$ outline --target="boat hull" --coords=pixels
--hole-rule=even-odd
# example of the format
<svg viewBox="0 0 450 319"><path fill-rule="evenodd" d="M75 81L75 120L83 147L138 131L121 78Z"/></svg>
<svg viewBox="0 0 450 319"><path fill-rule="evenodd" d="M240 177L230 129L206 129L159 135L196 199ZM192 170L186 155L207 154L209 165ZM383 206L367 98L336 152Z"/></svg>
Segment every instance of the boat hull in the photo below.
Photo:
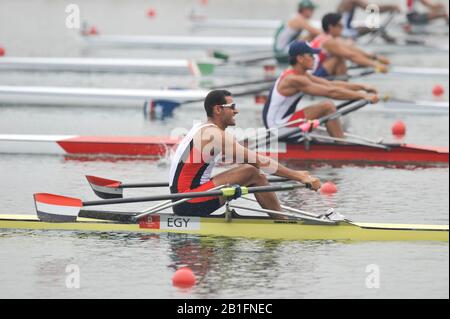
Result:
<svg viewBox="0 0 450 319"><path fill-rule="evenodd" d="M192 60L184 59L129 59L107 58L58 58L26 57L0 57L0 71L41 71L50 72L59 71L82 72L111 72L134 73L148 73L152 72L159 73L181 74L204 75L209 75L213 73L215 63L200 63Z"/></svg>
<svg viewBox="0 0 450 319"><path fill-rule="evenodd" d="M118 137L96 136L67 136L11 135L0 135L0 153L21 154L54 154L74 156L114 157L114 156L159 158L170 155L171 151L177 146L179 139L167 137ZM406 144L383 144L390 148L387 150L366 146L319 143L313 143L307 148L302 144L289 144L279 143L276 151L270 151L265 154L281 160L297 160L328 161L390 163L411 164L448 164L448 147L428 147Z"/></svg>
<svg viewBox="0 0 450 319"><path fill-rule="evenodd" d="M158 158L166 156L177 146L179 138L161 137L134 137L88 136L10 135L0 135L0 153L21 154L46 154L75 156L149 158ZM406 144L383 144L391 148L387 150L366 146L319 143L312 143L308 149L302 144L292 144L278 143L276 150L264 153L281 160L338 161L367 163L430 164L448 164L449 158L449 147L428 147Z"/></svg>
<svg viewBox="0 0 450 319"><path fill-rule="evenodd" d="M152 218L138 224L128 224L79 218L79 221L72 223L53 223L41 222L35 216L27 215L0 215L0 229L45 230L92 232L125 232L146 234L173 233L207 236L265 239L274 240L292 240L296 241L309 240L363 241L448 241L449 226L388 224L362 223L357 224L343 223L336 225L316 225L306 224L301 221L279 221L266 218L240 218L227 222L224 218L216 217L201 218L197 217L176 217L172 215L161 215L153 215Z"/></svg>

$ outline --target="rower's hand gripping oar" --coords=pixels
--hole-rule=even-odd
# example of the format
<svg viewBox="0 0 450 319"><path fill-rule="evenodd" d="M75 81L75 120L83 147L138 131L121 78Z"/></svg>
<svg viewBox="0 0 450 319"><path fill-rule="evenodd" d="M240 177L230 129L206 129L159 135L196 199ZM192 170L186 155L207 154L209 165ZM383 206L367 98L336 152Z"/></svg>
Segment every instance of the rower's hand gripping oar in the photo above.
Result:
<svg viewBox="0 0 450 319"><path fill-rule="evenodd" d="M169 182L131 183L123 183L117 180L108 179L101 177L89 175L86 177L92 189L97 196L104 199L123 198L123 190L127 188L152 188L169 187ZM268 180L271 183L277 183L290 181L286 178L274 177L269 177Z"/></svg>
<svg viewBox="0 0 450 319"><path fill-rule="evenodd" d="M96 201L83 201L80 199L45 193L40 193L34 194L34 198L37 215L40 220L44 222L75 222L83 207L119 204L172 200L179 200L189 198L216 197L235 198L238 189L240 195L268 192L288 191L304 187L308 188L312 188L310 184L283 184L285 185L271 186L247 187L228 187L218 190L214 190L203 192L195 192L171 194L142 197L100 200ZM83 217L89 217L84 214Z"/></svg>

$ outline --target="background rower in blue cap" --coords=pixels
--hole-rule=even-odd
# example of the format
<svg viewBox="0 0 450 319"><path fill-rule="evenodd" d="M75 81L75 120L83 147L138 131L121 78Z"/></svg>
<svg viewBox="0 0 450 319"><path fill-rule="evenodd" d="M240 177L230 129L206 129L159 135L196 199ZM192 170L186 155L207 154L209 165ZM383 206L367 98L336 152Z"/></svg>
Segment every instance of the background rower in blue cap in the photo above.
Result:
<svg viewBox="0 0 450 319"><path fill-rule="evenodd" d="M331 81L311 75L309 71L314 68L314 55L321 53L319 49L313 49L306 41L295 41L290 45L289 52L289 63L291 67L284 71L280 77L276 81L267 101L263 111L263 120L266 128L273 128L282 126L289 122L299 119L313 120L336 112L336 107L334 102L327 100L301 108L297 106L304 95L316 96L320 96L338 100L358 100L365 99L375 103L379 101L377 90L373 87L368 85L344 82L340 81ZM344 133L339 119L326 122L327 128L329 134L334 137L343 138ZM291 126L296 127L298 123Z"/></svg>
<svg viewBox="0 0 450 319"><path fill-rule="evenodd" d="M275 34L274 49L275 56L276 56L279 63L288 63L287 53L288 53L290 43L296 40L299 40L305 30L308 34L304 36L304 40L311 40L323 32L320 28L313 26L311 19L315 13L316 5L310 0L302 0L299 4L297 14L287 21L282 24Z"/></svg>

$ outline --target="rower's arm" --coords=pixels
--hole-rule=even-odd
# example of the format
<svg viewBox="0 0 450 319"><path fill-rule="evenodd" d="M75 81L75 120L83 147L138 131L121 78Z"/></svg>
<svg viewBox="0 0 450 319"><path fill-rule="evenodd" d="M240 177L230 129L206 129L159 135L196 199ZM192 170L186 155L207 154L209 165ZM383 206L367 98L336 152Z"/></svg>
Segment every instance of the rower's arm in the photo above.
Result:
<svg viewBox="0 0 450 319"><path fill-rule="evenodd" d="M337 40L333 39L334 40L330 40L324 44L324 48L331 54L351 61L356 64L361 66L377 68L379 66L378 62L371 59L367 56L358 51L353 48L349 48Z"/></svg>
<svg viewBox="0 0 450 319"><path fill-rule="evenodd" d="M312 96L321 96L339 100L354 100L367 99L368 97L367 93L359 91L355 91L351 89L337 85L332 85L332 82L327 82L319 81L317 82L306 77L301 77L297 76L286 80L299 91Z"/></svg>
<svg viewBox="0 0 450 319"><path fill-rule="evenodd" d="M384 56L367 52L360 48L355 45L354 44L351 48L351 50L353 50L358 53L364 56L369 59L374 60L378 65L378 63L386 65L388 65L390 64L390 60ZM343 44L344 46L346 45L344 44Z"/></svg>
<svg viewBox="0 0 450 319"><path fill-rule="evenodd" d="M399 13L401 10L399 6L398 5L390 4L386 4L384 5L378 4L379 10L380 8L380 13L392 12Z"/></svg>
<svg viewBox="0 0 450 319"><path fill-rule="evenodd" d="M322 33L322 30L313 26L309 21L304 20L303 25L303 29L307 31L308 32L310 36L314 38Z"/></svg>
<svg viewBox="0 0 450 319"><path fill-rule="evenodd" d="M435 3L431 0L421 0L421 3L426 7L429 9L433 10L440 9L442 6L439 4Z"/></svg>
<svg viewBox="0 0 450 319"><path fill-rule="evenodd" d="M332 86L337 86L348 90L357 91L362 90L368 92L372 92L376 91L374 88L364 84L355 83L342 81L330 81L324 78L319 77L309 74L311 75L308 75L312 82L323 85Z"/></svg>
<svg viewBox="0 0 450 319"><path fill-rule="evenodd" d="M368 1L364 0L353 0L353 4L358 7L364 10L368 7L369 3Z"/></svg>
<svg viewBox="0 0 450 319"><path fill-rule="evenodd" d="M235 137L227 132L223 132L223 147L224 153L230 155L227 161L232 159L233 163L240 164L249 164L269 174L289 179L303 183L311 183L311 177L308 172L292 170L279 163L271 158L257 153L238 143Z"/></svg>
<svg viewBox="0 0 450 319"><path fill-rule="evenodd" d="M306 30L309 34L310 36L315 37L322 33L322 30L314 27L306 18L299 16L290 21L289 23L289 27L295 30Z"/></svg>
<svg viewBox="0 0 450 319"><path fill-rule="evenodd" d="M373 61L376 57L376 55L368 52L362 49L356 45L352 45L350 50L352 50L370 59L373 59ZM340 41L341 45L345 46L346 44L341 42Z"/></svg>

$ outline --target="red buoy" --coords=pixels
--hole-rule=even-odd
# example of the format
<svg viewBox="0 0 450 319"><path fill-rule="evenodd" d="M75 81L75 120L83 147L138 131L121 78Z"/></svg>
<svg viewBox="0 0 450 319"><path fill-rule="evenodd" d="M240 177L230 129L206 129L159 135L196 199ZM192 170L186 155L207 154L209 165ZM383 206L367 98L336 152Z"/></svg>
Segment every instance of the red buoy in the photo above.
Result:
<svg viewBox="0 0 450 319"><path fill-rule="evenodd" d="M150 8L147 12L147 16L150 18L155 18L157 14L156 10L154 8Z"/></svg>
<svg viewBox="0 0 450 319"><path fill-rule="evenodd" d="M399 120L400 121L395 122L392 127L392 134L395 136L404 136L406 133L406 126L404 122Z"/></svg>
<svg viewBox="0 0 450 319"><path fill-rule="evenodd" d="M0 46L0 56L4 56L6 52L4 48Z"/></svg>
<svg viewBox="0 0 450 319"><path fill-rule="evenodd" d="M88 32L88 35L98 35L98 31L96 27L95 26L91 26Z"/></svg>
<svg viewBox="0 0 450 319"><path fill-rule="evenodd" d="M437 85L433 88L432 92L435 97L441 97L444 93L445 91L443 86L441 85Z"/></svg>
<svg viewBox="0 0 450 319"><path fill-rule="evenodd" d="M325 183L324 183L320 189L320 192L323 194L329 195L337 193L338 190L337 189L336 185L330 181L329 181Z"/></svg>
<svg viewBox="0 0 450 319"><path fill-rule="evenodd" d="M183 268L178 269L175 273L172 279L172 282L174 286L181 288L189 288L195 285L196 283L196 279L194 274L191 269L187 267L183 267Z"/></svg>

